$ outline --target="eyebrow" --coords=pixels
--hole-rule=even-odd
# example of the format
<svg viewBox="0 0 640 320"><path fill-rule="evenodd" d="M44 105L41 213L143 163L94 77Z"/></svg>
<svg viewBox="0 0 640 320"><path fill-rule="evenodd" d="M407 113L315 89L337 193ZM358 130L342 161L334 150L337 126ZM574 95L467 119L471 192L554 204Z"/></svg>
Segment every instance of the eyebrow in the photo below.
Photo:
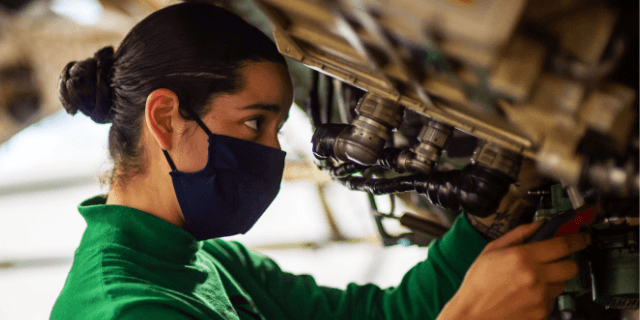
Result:
<svg viewBox="0 0 640 320"><path fill-rule="evenodd" d="M273 104L256 103L256 104L249 105L242 108L244 110L263 110L275 113L279 113L280 111L280 106Z"/></svg>

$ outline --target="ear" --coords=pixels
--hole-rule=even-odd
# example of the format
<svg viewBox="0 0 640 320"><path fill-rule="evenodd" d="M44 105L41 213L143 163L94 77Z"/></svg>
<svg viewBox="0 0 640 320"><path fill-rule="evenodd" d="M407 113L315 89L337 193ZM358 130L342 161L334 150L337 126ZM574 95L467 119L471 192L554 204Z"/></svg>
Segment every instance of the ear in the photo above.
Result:
<svg viewBox="0 0 640 320"><path fill-rule="evenodd" d="M172 140L175 129L176 122L175 120L179 115L179 101L177 95L169 89L157 89L150 94L147 98L145 110L145 118L147 127L162 149L170 150L172 146Z"/></svg>

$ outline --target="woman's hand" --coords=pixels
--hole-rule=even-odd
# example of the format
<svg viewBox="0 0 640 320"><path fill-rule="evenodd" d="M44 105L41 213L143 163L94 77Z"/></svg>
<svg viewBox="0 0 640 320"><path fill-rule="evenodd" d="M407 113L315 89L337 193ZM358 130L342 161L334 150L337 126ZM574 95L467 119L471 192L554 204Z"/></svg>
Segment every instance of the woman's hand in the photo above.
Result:
<svg viewBox="0 0 640 320"><path fill-rule="evenodd" d="M574 235L528 244L521 244L543 224L533 223L518 227L487 245L468 271L458 292L445 306L437 320L462 319L484 320L495 319L516 319L520 320L539 319L546 319L553 308L555 299L565 289L566 281L578 275L578 266L574 261L562 258L588 247L591 238L587 235Z"/></svg>

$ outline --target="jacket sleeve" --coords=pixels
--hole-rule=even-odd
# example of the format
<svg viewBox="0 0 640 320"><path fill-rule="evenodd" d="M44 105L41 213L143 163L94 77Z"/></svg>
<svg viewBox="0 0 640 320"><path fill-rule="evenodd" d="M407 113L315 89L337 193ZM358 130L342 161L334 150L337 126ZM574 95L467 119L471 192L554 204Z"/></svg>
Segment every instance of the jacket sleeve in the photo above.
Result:
<svg viewBox="0 0 640 320"><path fill-rule="evenodd" d="M241 283L245 272L268 296L269 304L276 304L281 312L278 316L283 318L298 319L435 319L445 304L455 293L460 285L467 270L487 243L473 228L468 221L465 214L460 214L450 231L441 238L430 243L427 259L417 264L406 273L398 286L384 289L372 284L363 285L349 284L344 290L317 285L310 275L295 275L282 271L274 261L259 254L250 251L237 242L216 242L217 245L234 247L225 254L226 258L236 260L239 264L234 276Z"/></svg>

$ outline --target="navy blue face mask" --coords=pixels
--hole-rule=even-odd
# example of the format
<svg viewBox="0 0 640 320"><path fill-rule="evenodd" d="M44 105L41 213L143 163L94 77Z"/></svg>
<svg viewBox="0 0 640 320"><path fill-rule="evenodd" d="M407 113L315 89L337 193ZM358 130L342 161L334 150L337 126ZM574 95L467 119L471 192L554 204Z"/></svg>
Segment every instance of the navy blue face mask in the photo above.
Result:
<svg viewBox="0 0 640 320"><path fill-rule="evenodd" d="M192 110L187 110L208 136L208 161L204 168L196 172L188 173L178 171L167 152L162 150L172 170L171 175L175 192L188 229L197 240L203 240L233 235L247 232L263 214L279 192L284 167L285 153L281 150L244 140L221 135L213 134Z"/></svg>

